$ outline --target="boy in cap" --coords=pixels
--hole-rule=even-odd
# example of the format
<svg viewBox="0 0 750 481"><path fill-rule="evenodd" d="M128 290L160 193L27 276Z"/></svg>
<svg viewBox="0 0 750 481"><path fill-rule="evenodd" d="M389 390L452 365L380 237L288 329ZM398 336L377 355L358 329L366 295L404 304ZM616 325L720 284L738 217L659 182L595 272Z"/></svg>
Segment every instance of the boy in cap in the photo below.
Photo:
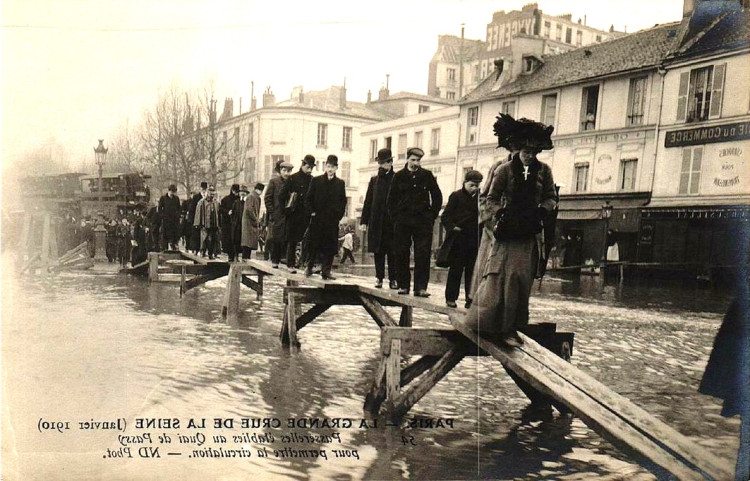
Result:
<svg viewBox="0 0 750 481"><path fill-rule="evenodd" d="M181 206L179 197L176 195L177 187L175 184L170 184L167 193L160 198L158 204L158 212L161 222L161 226L164 238L164 247L174 250L178 250L178 243L180 235L180 214Z"/></svg>
<svg viewBox="0 0 750 481"><path fill-rule="evenodd" d="M470 304L469 298L474 267L477 255L479 240L478 217L478 193L480 184L483 178L482 174L474 169L466 173L462 188L451 194L441 217L441 222L449 236L453 236L452 245L448 257L450 264L446 283L445 294L446 305L453 308L457 307L456 301L459 295L462 273L464 277L464 284L467 308Z"/></svg>
<svg viewBox="0 0 750 481"><path fill-rule="evenodd" d="M373 253L376 273L376 288L382 287L385 274L386 259L388 268L389 285L391 289L398 289L395 261L393 253L393 224L387 210L387 199L389 190L394 176L392 151L384 147L377 152L377 160L379 165L378 172L372 176L369 182L361 215L361 230L367 230L367 239L368 251Z"/></svg>
<svg viewBox="0 0 750 481"><path fill-rule="evenodd" d="M414 295L420 297L429 297L427 290L430 273L430 257L434 222L442 206L442 193L432 172L421 167L421 160L425 153L421 148L412 147L407 150L407 165L394 175L387 201L388 212L394 224L394 249L396 258L399 294L409 294L411 281L410 262L410 247L414 244Z"/></svg>
<svg viewBox="0 0 750 481"><path fill-rule="evenodd" d="M308 277L312 275L317 255L321 257L322 268L321 272L323 279L334 280L331 270L334 256L338 250L338 231L339 223L345 213L346 203L345 182L335 176L338 165L338 158L334 155L328 155L325 166L325 173L312 179L309 189L304 200L306 209L311 214L310 227L310 252L305 273Z"/></svg>

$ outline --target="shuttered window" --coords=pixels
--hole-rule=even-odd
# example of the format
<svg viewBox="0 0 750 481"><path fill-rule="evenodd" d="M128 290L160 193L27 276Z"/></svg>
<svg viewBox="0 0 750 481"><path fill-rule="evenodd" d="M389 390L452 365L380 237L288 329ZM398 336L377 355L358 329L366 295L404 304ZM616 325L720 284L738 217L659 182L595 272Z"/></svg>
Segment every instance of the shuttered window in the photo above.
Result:
<svg viewBox="0 0 750 481"><path fill-rule="evenodd" d="M678 93L677 122L693 122L711 119L720 118L726 70L726 63L714 65L693 69L689 72L681 73Z"/></svg>

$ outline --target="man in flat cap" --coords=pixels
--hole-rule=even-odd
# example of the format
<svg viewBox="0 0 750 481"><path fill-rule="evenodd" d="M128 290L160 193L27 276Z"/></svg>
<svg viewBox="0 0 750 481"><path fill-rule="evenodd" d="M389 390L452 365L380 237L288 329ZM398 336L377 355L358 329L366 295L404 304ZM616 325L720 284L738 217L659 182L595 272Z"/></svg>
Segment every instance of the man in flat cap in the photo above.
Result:
<svg viewBox="0 0 750 481"><path fill-rule="evenodd" d="M421 160L425 153L421 148L412 147L407 150L407 165L394 176L387 200L388 212L394 224L394 248L396 259L399 294L408 294L411 286L410 257L410 247L414 244L414 295L420 297L428 297L427 289L430 273L430 261L433 227L442 205L442 193L432 172L421 167Z"/></svg>
<svg viewBox="0 0 750 481"><path fill-rule="evenodd" d="M221 239L222 249L228 256L229 262L233 262L237 253L235 250L232 240L232 233L231 212L235 201L239 199L239 184L232 184L229 194L223 197L220 202L219 207L221 230Z"/></svg>
<svg viewBox="0 0 750 481"><path fill-rule="evenodd" d="M281 188L287 181L293 167L290 162L284 161L277 165L278 176L273 177L269 182L264 195L264 202L266 210L267 222L268 228L266 241L266 245L269 246L272 267L278 268L282 254L285 248L285 222L286 218L283 214L283 206L280 199Z"/></svg>
<svg viewBox="0 0 750 481"><path fill-rule="evenodd" d="M299 243L302 239L309 223L309 216L304 207L304 198L309 188L312 177L311 173L317 163L314 156L307 154L303 159L299 171L289 176L288 180L282 187L280 193L280 200L285 218L285 240L287 244L286 252L287 266L290 272L297 273L297 266L296 250Z"/></svg>
<svg viewBox="0 0 750 481"><path fill-rule="evenodd" d="M161 220L161 227L163 232L164 240L163 246L172 250L177 250L180 233L180 219L181 205L179 197L176 195L177 187L175 184L170 184L167 193L160 198L158 204L158 214Z"/></svg>
<svg viewBox="0 0 750 481"><path fill-rule="evenodd" d="M470 306L470 292L474 266L476 260L479 242L478 211L478 190L484 175L474 169L466 173L462 188L451 194L441 217L441 221L447 233L445 242L450 242L450 249L448 254L449 268L445 292L446 306L456 308L459 293L462 274L464 278L464 284L467 308Z"/></svg>
<svg viewBox="0 0 750 481"><path fill-rule="evenodd" d="M306 208L311 217L310 224L310 251L305 276L311 276L316 259L320 255L322 267L321 272L323 279L335 280L331 271L334 257L338 249L338 241L339 223L345 213L346 203L346 197L344 181L336 177L335 173L338 167L338 158L334 155L328 155L325 166L325 173L312 179L309 189L304 199Z"/></svg>
<svg viewBox="0 0 750 481"><path fill-rule="evenodd" d="M376 273L376 288L382 287L385 274L386 259L388 267L389 288L398 289L395 261L393 253L393 226L391 218L388 214L386 202L389 190L394 177L392 153L390 149L385 148L378 150L377 159L379 166L377 173L372 176L369 182L362 211L361 222L362 228L367 230L367 237L368 251L373 253Z"/></svg>

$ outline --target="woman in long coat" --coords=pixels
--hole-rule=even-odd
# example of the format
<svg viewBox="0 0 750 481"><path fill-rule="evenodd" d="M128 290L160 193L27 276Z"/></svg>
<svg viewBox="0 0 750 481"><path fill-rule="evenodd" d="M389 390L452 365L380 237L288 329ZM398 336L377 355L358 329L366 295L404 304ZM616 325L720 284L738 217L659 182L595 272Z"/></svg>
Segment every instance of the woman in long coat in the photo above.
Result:
<svg viewBox="0 0 750 481"><path fill-rule="evenodd" d="M260 217L259 215L261 203L260 194L263 190L264 186L260 183L255 185L253 191L246 197L242 214L242 222L241 241L243 260L250 259L253 249L258 249L258 244L260 229Z"/></svg>
<svg viewBox="0 0 750 481"><path fill-rule="evenodd" d="M551 168L537 159L536 154L543 150L552 149L551 134L554 129L522 118L510 126L521 150L508 162L499 166L490 186L486 202L487 213L495 220L504 219L494 233L495 237L486 263L482 268L481 279L476 291L474 301L467 315L468 324L480 333L496 337L505 344L514 347L524 343L517 332L528 324L529 314L529 300L533 281L539 262L542 231L542 220L556 205L556 194Z"/></svg>

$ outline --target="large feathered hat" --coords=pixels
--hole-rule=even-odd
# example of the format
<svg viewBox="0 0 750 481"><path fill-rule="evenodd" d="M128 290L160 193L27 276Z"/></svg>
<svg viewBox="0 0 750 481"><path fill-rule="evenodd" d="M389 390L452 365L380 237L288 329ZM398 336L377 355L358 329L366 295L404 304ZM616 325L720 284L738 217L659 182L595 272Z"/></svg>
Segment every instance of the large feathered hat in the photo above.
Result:
<svg viewBox="0 0 750 481"><path fill-rule="evenodd" d="M516 120L511 116L507 114L500 113L496 118L497 120L493 126L494 135L498 137L498 147L502 147L509 150L513 147L527 147L539 151L552 149L553 145L551 139L551 135L555 128L550 126L524 118Z"/></svg>

